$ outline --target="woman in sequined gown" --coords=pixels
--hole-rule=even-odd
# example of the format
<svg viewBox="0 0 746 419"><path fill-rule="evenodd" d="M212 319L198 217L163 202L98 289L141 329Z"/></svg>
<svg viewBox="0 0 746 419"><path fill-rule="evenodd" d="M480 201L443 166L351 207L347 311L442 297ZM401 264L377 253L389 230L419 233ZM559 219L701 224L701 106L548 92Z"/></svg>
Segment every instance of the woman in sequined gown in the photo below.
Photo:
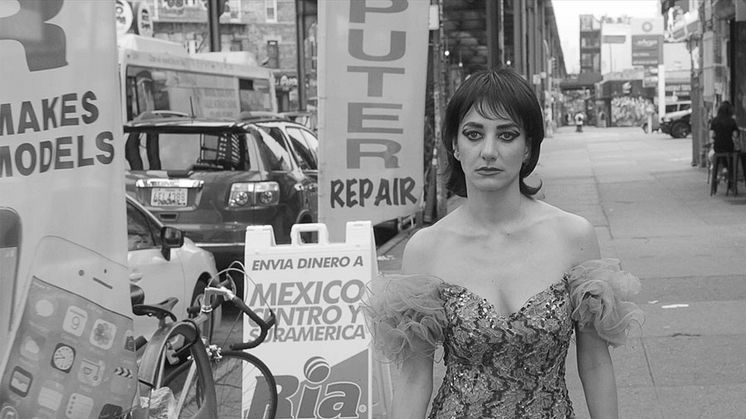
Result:
<svg viewBox="0 0 746 419"><path fill-rule="evenodd" d="M443 344L446 375L432 403L429 418L574 418L565 383L565 359L574 331L579 370L591 418L617 418L616 384L608 346L623 343L630 321L641 321L641 311L627 300L640 286L636 278L620 269L618 260L602 259L593 226L584 218L564 211L534 198L541 185L531 186L524 181L537 164L544 135L541 109L531 86L513 70L503 69L474 74L460 86L448 104L442 134L449 159L449 189L466 198L460 206L436 223L413 234L405 249L402 270L404 275L381 277L371 283L365 314L377 349L399 366L399 382L395 384L392 417L396 419L424 418L432 395L434 353L437 346Z"/></svg>

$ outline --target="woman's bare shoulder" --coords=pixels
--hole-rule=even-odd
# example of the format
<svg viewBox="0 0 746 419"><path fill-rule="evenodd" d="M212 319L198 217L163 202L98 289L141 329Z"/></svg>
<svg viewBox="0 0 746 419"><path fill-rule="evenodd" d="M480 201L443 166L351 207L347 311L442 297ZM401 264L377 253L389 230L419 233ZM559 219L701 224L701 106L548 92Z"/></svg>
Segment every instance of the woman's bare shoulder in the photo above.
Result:
<svg viewBox="0 0 746 419"><path fill-rule="evenodd" d="M446 216L445 218L430 226L419 229L409 238L404 250L402 265L402 269L404 273L415 272L408 269L415 266L420 271L422 266L428 266L428 262L443 244L444 237L446 237L449 229L450 222Z"/></svg>
<svg viewBox="0 0 746 419"><path fill-rule="evenodd" d="M555 232L564 240L573 255L574 262L579 262L600 257L600 250L596 233L593 224L585 218L579 215L566 211L544 202L541 202L541 212L544 218Z"/></svg>

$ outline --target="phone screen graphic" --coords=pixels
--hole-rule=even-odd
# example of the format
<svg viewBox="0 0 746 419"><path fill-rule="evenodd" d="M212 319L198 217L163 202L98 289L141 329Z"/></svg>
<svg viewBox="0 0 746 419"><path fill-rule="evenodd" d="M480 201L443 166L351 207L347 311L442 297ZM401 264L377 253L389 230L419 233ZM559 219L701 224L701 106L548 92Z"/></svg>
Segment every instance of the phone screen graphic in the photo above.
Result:
<svg viewBox="0 0 746 419"><path fill-rule="evenodd" d="M16 211L10 208L4 207L0 207L0 337L7 337L12 326L14 317L13 313L17 288L17 271L20 245L21 241L21 221Z"/></svg>

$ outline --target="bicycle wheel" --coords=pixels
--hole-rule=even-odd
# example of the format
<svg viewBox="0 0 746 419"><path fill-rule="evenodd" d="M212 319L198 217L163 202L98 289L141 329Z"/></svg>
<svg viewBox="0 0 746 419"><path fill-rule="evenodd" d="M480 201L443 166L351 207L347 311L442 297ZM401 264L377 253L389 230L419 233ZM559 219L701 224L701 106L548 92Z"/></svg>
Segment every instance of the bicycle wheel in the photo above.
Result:
<svg viewBox="0 0 746 419"><path fill-rule="evenodd" d="M188 323L175 327L169 335L168 341L194 342L188 348L189 356L188 361L175 367L167 367L163 374L165 378L162 381L162 385L170 388L176 401L185 407L179 411L178 418L209 419L217 418L217 403L215 395L211 364L205 347L199 335L199 329Z"/></svg>
<svg viewBox="0 0 746 419"><path fill-rule="evenodd" d="M266 365L259 359L248 353L240 351L227 351L222 353L222 357L212 357L211 362L217 405L217 418L234 418L273 419L276 413L277 405L277 390L274 377ZM192 403L186 403L180 414L189 416L197 405ZM199 388L193 385L188 394L198 394ZM184 375L188 369L183 364L179 369L179 374Z"/></svg>

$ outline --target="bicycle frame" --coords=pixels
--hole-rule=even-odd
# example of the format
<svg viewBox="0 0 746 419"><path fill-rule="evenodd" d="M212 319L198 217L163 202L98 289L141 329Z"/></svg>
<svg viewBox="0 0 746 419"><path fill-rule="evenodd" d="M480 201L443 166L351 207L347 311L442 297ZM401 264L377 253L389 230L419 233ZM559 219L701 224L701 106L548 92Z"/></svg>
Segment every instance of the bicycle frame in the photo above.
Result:
<svg viewBox="0 0 746 419"><path fill-rule="evenodd" d="M229 289L224 286L224 283L217 287L206 287L204 291L204 298L203 303L199 308L199 314L191 320L195 325L202 324L206 324L202 334L202 339L209 358L215 360L221 359L222 347L211 343L208 338L212 335L212 311L223 301L229 301L238 306L244 314L248 315L262 330L258 338L250 342L229 345L230 350L241 350L256 347L265 339L268 332L275 322L275 317L274 312L270 311L271 315L269 319L265 320L261 318L247 306ZM195 376L197 367L194 361L189 367L184 385L185 389L190 385ZM177 411L181 411L184 405L187 396L186 392L182 392L177 403ZM192 314L196 311L197 307L192 307L187 310ZM211 303L213 297L217 297L214 302Z"/></svg>

